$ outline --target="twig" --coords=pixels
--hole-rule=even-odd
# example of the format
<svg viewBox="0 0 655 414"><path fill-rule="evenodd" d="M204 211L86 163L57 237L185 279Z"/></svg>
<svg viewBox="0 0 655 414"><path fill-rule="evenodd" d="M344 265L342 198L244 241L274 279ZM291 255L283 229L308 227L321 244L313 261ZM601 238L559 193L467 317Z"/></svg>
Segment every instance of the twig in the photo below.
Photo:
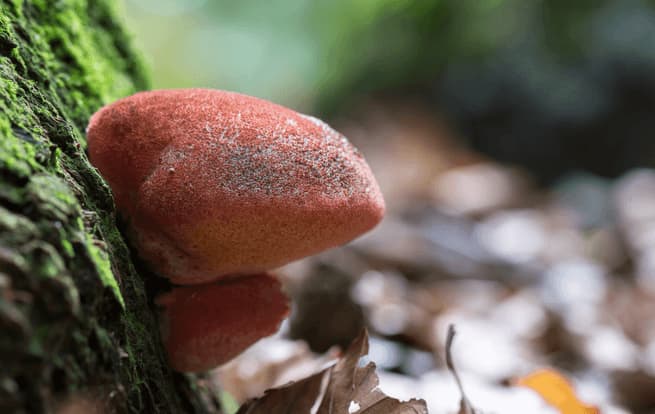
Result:
<svg viewBox="0 0 655 414"><path fill-rule="evenodd" d="M448 328L446 343L446 364L448 369L452 374L458 387L461 397L459 414L476 414L476 410L472 406L464 391L462 383L453 362L452 355L452 346L456 333L454 325L450 324Z"/></svg>

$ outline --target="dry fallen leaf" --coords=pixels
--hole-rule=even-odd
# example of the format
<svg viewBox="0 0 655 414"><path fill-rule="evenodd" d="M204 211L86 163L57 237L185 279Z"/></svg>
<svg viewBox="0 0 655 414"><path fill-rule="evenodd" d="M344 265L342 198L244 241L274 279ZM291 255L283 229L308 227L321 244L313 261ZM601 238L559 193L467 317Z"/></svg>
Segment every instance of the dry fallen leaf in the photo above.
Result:
<svg viewBox="0 0 655 414"><path fill-rule="evenodd" d="M368 335L364 330L353 342L340 360L334 365L305 379L266 391L262 397L244 403L237 414L265 414L288 413L341 414L427 414L427 407L423 400L412 400L403 402L387 396L378 388L378 378L375 372L375 364L371 362L362 367L358 366L360 358L368 354Z"/></svg>
<svg viewBox="0 0 655 414"><path fill-rule="evenodd" d="M535 391L550 405L557 409L563 414L600 414L599 409L593 406L585 404L579 400L570 382L562 375L556 371L551 369L541 369L530 374L515 381L515 385L524 386L530 388Z"/></svg>
<svg viewBox="0 0 655 414"><path fill-rule="evenodd" d="M328 374L328 370L325 370L304 379L278 388L267 390L262 397L248 401L241 406L237 414L249 414L266 413L270 414L281 413L310 413L312 409L324 393L323 384L324 380Z"/></svg>
<svg viewBox="0 0 655 414"><path fill-rule="evenodd" d="M260 341L233 360L212 372L212 377L223 391L228 392L238 402L236 411L243 402L262 395L265 390L275 388L310 376L324 369L335 362L337 358L337 348L319 356L312 353L305 342L288 340L277 335Z"/></svg>

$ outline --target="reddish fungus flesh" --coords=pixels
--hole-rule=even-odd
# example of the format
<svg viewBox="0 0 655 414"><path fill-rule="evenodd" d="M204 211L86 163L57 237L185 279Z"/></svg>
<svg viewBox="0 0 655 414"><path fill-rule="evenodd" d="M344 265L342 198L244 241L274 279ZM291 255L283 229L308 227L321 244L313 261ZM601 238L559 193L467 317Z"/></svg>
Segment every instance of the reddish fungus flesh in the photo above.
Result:
<svg viewBox="0 0 655 414"><path fill-rule="evenodd" d="M118 101L101 109L91 118L88 130L89 154L91 160L111 186L118 209L128 221L132 240L141 256L156 272L178 284L204 283L225 275L258 273L347 242L375 226L384 214L384 203L375 179L361 154L340 134L319 120L263 100L235 93L200 88L143 92Z"/></svg>
<svg viewBox="0 0 655 414"><path fill-rule="evenodd" d="M171 366L178 371L202 371L224 363L261 338L275 332L288 311L287 300L277 280L264 272L292 261L347 242L375 226L382 218L385 206L378 186L362 155L340 134L321 121L267 101L231 92L203 89L180 89L142 92L108 105L92 116L87 130L89 157L111 187L118 211L127 223L128 235L142 259L157 273L179 286L156 300L162 307L161 328Z"/></svg>
<svg viewBox="0 0 655 414"><path fill-rule="evenodd" d="M259 274L220 281L209 284L179 287L157 298L157 303L164 308L160 320L162 335L171 367L176 370L186 372L197 372L207 370L224 363L233 358L262 337L275 333L279 327L280 322L288 313L287 299L281 289L280 282L268 274Z"/></svg>

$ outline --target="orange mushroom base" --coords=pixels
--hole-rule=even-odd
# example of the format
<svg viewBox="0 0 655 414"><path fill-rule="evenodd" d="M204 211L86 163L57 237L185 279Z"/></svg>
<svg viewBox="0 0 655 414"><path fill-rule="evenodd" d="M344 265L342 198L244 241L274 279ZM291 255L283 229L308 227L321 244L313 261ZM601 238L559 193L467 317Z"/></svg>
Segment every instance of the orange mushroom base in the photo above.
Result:
<svg viewBox="0 0 655 414"><path fill-rule="evenodd" d="M280 282L270 275L265 273L256 275L239 277L208 284L176 287L170 292L158 297L155 302L163 308L160 321L162 336L168 355L170 365L175 370L185 372L200 372L213 368L230 360L261 338L276 333L281 322L287 315L289 310L287 297L282 291Z"/></svg>

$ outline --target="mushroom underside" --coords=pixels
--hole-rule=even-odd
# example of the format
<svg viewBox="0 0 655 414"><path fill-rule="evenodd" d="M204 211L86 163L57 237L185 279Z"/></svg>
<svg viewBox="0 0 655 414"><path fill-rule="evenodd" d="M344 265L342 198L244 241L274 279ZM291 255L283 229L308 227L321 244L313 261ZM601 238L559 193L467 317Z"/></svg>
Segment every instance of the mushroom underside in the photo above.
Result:
<svg viewBox="0 0 655 414"><path fill-rule="evenodd" d="M275 333L281 322L287 315L289 310L287 297L283 292L280 282L270 274L263 273L255 275L244 276L201 285L175 287L169 292L159 296L155 301L162 308L160 321L162 336L168 355L170 365L175 370L185 372L199 372L213 368L228 361L261 338Z"/></svg>

